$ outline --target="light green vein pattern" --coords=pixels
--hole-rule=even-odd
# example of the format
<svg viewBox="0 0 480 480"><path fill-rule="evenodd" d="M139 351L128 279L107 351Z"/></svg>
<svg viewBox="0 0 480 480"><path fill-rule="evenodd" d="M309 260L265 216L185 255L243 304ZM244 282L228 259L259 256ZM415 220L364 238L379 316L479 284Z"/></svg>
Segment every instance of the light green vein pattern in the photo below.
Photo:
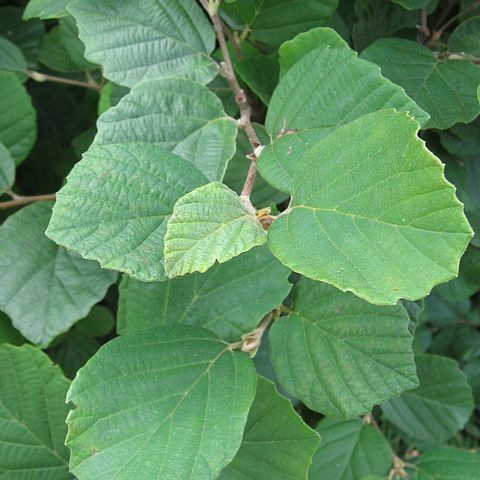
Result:
<svg viewBox="0 0 480 480"><path fill-rule="evenodd" d="M69 413L67 420L69 430L66 443L72 452L70 465L73 473L81 480L99 479L132 480L141 476L142 480L214 480L232 459L240 446L249 409L254 399L256 379L253 363L247 354L232 351L211 332L197 327L178 325L130 333L109 342L79 371L66 397L77 407Z"/></svg>

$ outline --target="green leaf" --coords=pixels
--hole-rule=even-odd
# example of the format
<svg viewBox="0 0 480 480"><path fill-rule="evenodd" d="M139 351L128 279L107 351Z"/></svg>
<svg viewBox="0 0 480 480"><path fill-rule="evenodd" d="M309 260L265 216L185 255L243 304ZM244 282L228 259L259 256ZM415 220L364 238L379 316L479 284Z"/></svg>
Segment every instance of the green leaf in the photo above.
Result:
<svg viewBox="0 0 480 480"><path fill-rule="evenodd" d="M143 281L165 280L163 247L168 219L172 213L174 204L179 198L199 185L207 183L207 179L189 162L157 146L144 143L126 143L101 146L93 145L68 176L67 183L58 193L47 235L58 243L81 254L84 258L96 260L104 267L121 271Z"/></svg>
<svg viewBox="0 0 480 480"><path fill-rule="evenodd" d="M316 480L324 479L333 480L362 479L364 476L376 474L383 477L389 473L392 465L392 461L389 446L384 436L372 426L364 423L359 419L340 421L325 418L317 425L316 430L321 435L322 441L314 457L313 464L309 474L309 480Z"/></svg>
<svg viewBox="0 0 480 480"><path fill-rule="evenodd" d="M224 264L218 264L203 274L196 273L185 277L156 283L146 283L137 281L125 276L120 285L120 293L117 330L121 334L156 326L177 323L185 323L207 328L222 338L229 341L239 340L241 336L256 328L263 316L281 304L290 291L291 285L288 281L290 271L281 264L265 246L245 253Z"/></svg>
<svg viewBox="0 0 480 480"><path fill-rule="evenodd" d="M402 431L415 438L433 443L443 442L452 436L463 427L471 415L474 406L472 392L465 375L459 368L457 363L451 359L434 355L423 354L415 357L420 385L417 389L405 392L401 396L382 405L382 409L386 418Z"/></svg>
<svg viewBox="0 0 480 480"><path fill-rule="evenodd" d="M117 106L106 111L99 119L97 124L98 132L95 140L95 144L106 144L133 141L153 143L169 150L192 163L211 180L221 180L224 175L228 162L235 152L235 139L237 131L236 121L225 114L220 99L206 88L187 79L156 79L143 82L134 87L129 94L122 98Z"/></svg>
<svg viewBox="0 0 480 480"><path fill-rule="evenodd" d="M2 143L0 143L0 194L4 193L7 190L13 185L15 178L15 163L10 154L10 153Z"/></svg>
<svg viewBox="0 0 480 480"><path fill-rule="evenodd" d="M478 358L469 362L465 365L463 369L466 375L467 375L468 381L471 387L472 387L475 403L477 407L480 406L480 358Z"/></svg>
<svg viewBox="0 0 480 480"><path fill-rule="evenodd" d="M165 271L170 278L194 272L206 272L216 261L223 263L238 255L266 242L267 234L253 212L252 212L241 202L240 197L226 186L218 182L214 182L198 188L180 198L176 203L173 210L173 214L168 221L164 247L165 263Z"/></svg>
<svg viewBox="0 0 480 480"><path fill-rule="evenodd" d="M416 466L416 473L413 480L477 480L480 469L480 454L450 447L442 447L430 450L421 456Z"/></svg>
<svg viewBox="0 0 480 480"><path fill-rule="evenodd" d="M450 52L456 52L469 54L480 58L480 16L470 19L460 24L453 32L449 38L448 43L448 48Z"/></svg>
<svg viewBox="0 0 480 480"><path fill-rule="evenodd" d="M30 0L27 5L23 14L23 19L28 20L32 18L48 19L68 16L67 7L73 0Z"/></svg>
<svg viewBox="0 0 480 480"><path fill-rule="evenodd" d="M30 98L25 88L15 74L11 72L0 72L0 111L2 114L0 117L0 141L9 151L12 157L17 165L23 161L31 150L36 139L36 113L34 109Z"/></svg>
<svg viewBox="0 0 480 480"><path fill-rule="evenodd" d="M27 64L24 56L21 50L13 43L5 38L0 36L0 70L4 70L16 72L23 73L27 70Z"/></svg>
<svg viewBox="0 0 480 480"><path fill-rule="evenodd" d="M174 478L178 480L198 478L204 480L215 479L234 456L240 446L248 412L254 398L256 379L254 367L248 355L230 350L229 346L209 331L197 327L176 325L130 333L110 341L79 371L67 395L67 400L76 406L67 419L69 430L66 442L71 451L70 469L78 478L129 479L137 477L141 465L143 480Z"/></svg>
<svg viewBox="0 0 480 480"><path fill-rule="evenodd" d="M414 300L425 297L435 285L453 278L458 274L458 263L473 234L463 214L463 207L454 194L454 187L445 180L442 165L417 136L418 124L406 114L387 109L367 115L339 128L317 143L299 160L288 168L292 176L292 200L289 208L274 221L269 230L269 245L273 253L291 269L313 279L328 282L345 291L350 291L372 303L381 304L395 304L400 297Z"/></svg>
<svg viewBox="0 0 480 480"><path fill-rule="evenodd" d="M215 46L215 37L213 29L199 5L189 0L170 0L164 3L153 0L142 0L141 8L128 0L107 0L100 2L93 0L82 0L71 3L68 9L76 20L80 33L80 38L86 46L86 59L102 65L106 77L121 85L132 87L140 81L148 78L171 77L186 77L200 83L208 83L216 75L218 68L214 61L209 57Z"/></svg>
<svg viewBox="0 0 480 480"><path fill-rule="evenodd" d="M394 82L404 87L408 95L416 101L420 107L430 114L430 121L426 124L426 128L446 129L458 122L469 123L480 113L480 106L477 97L477 88L480 82L480 67L465 61L438 59L431 50L413 41L395 38L379 40L362 52L362 58L378 64L381 68L383 74Z"/></svg>
<svg viewBox="0 0 480 480"><path fill-rule="evenodd" d="M312 462L312 457L319 444L319 436L305 424L292 407L291 402L278 393L273 383L258 376L256 395L248 416L245 432L241 446L233 460L221 473L219 480L238 480L239 478L253 480L286 480L306 478L308 470Z"/></svg>
<svg viewBox="0 0 480 480"><path fill-rule="evenodd" d="M271 45L279 45L292 38L299 33L321 25L326 25L337 6L338 0L243 0L230 4L222 4L222 12L225 16L228 23L232 25L237 29L251 31L250 38Z"/></svg>
<svg viewBox="0 0 480 480"><path fill-rule="evenodd" d="M13 345L21 345L26 342L26 341L16 328L14 328L9 317L2 312L0 312L0 345L5 343Z"/></svg>
<svg viewBox="0 0 480 480"><path fill-rule="evenodd" d="M100 305L94 306L86 317L78 322L74 327L93 337L104 337L112 331L115 322L112 314L107 307Z"/></svg>
<svg viewBox="0 0 480 480"><path fill-rule="evenodd" d="M2 374L0 378L0 473L6 479L18 480L23 479L62 480L71 478L68 471L68 451L63 444L66 432L65 419L68 409L65 403L65 397L69 384L58 367L54 367L48 357L38 349L28 345L17 347L2 345L0 349L0 363L2 367Z"/></svg>
<svg viewBox="0 0 480 480"><path fill-rule="evenodd" d="M444 299L453 302L457 302L467 300L480 289L480 251L473 247L469 247L460 262L460 268L458 277L447 283L436 287L435 292Z"/></svg>
<svg viewBox="0 0 480 480"><path fill-rule="evenodd" d="M349 48L347 43L340 36L336 31L328 27L318 27L298 35L293 39L282 44L279 50L280 76L283 77L292 66L313 50L320 47L335 48Z"/></svg>
<svg viewBox="0 0 480 480"><path fill-rule="evenodd" d="M259 170L267 182L283 191L290 191L292 165L296 165L301 157L310 146L337 128L354 120L365 114L388 108L410 112L421 125L428 121L428 114L422 110L405 94L404 90L383 77L377 67L358 58L356 52L348 48L328 47L330 40L325 36L326 43L307 54L294 64L282 78L271 99L266 120L267 131L273 139L280 135L272 144L263 150L258 163Z"/></svg>
<svg viewBox="0 0 480 480"><path fill-rule="evenodd" d="M302 278L293 289L292 313L275 321L269 333L270 351L275 373L279 381L290 394L304 403L311 409L339 418L346 418L370 412L373 406L397 395L403 391L418 386L412 349L412 337L408 330L410 320L403 306L382 307L374 306L348 293L343 293L331 286Z"/></svg>
<svg viewBox="0 0 480 480"><path fill-rule="evenodd" d="M52 202L40 202L24 208L9 217L0 228L0 243L2 247L0 254L0 275L3 280L0 292L0 309L10 316L15 327L30 341L44 348L58 335L68 330L73 323L86 316L92 306L104 297L107 289L116 279L116 273L100 269L97 263L86 261L74 253L57 246L44 235L51 213Z"/></svg>
<svg viewBox="0 0 480 480"><path fill-rule="evenodd" d="M59 20L59 28L62 40L63 43L73 62L84 70L92 70L98 67L94 64L93 64L85 59L85 47L82 41L78 37L79 33L74 18L69 15Z"/></svg>
<svg viewBox="0 0 480 480"><path fill-rule="evenodd" d="M404 8L408 10L417 10L421 8L426 6L432 0L391 0L392 2L402 6Z"/></svg>

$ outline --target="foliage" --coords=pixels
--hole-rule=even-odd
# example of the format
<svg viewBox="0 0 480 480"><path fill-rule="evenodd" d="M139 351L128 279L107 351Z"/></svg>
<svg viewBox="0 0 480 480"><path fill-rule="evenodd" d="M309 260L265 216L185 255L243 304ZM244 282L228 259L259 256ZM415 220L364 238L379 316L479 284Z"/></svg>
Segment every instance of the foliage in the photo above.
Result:
<svg viewBox="0 0 480 480"><path fill-rule="evenodd" d="M480 3L475 0L443 2L429 0L5 0L0 7L0 475L10 480L119 479L214 480L478 480L480 468Z"/></svg>

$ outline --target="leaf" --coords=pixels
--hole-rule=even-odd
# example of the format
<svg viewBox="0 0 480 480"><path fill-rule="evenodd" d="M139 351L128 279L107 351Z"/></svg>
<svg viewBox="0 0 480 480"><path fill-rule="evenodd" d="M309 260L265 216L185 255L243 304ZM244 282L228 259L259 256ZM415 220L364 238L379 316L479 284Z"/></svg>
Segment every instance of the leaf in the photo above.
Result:
<svg viewBox="0 0 480 480"><path fill-rule="evenodd" d="M141 4L133 3L128 0L107 0L100 2L93 0L82 0L71 3L68 9L75 19L80 32L80 38L86 46L86 59L102 65L107 78L121 85L132 87L142 80L150 78L179 77L187 77L196 82L206 84L217 74L218 67L209 56L215 45L215 37L213 29L199 5L188 0L170 0L166 2L158 2L154 0L142 0Z"/></svg>
<svg viewBox="0 0 480 480"><path fill-rule="evenodd" d="M32 18L48 19L68 16L67 7L73 0L29 0L27 5L23 14L23 19L28 20Z"/></svg>
<svg viewBox="0 0 480 480"><path fill-rule="evenodd" d="M120 334L167 324L184 323L206 328L212 331L224 340L231 341L239 340L241 336L253 330L266 314L281 304L291 289L291 285L288 281L290 270L286 269L269 251L267 247L254 249L239 256L224 264L218 264L203 274L198 273L158 283L146 283L137 281L125 276L120 285L120 297L117 317L118 323L117 329Z"/></svg>
<svg viewBox="0 0 480 480"><path fill-rule="evenodd" d="M425 297L435 285L455 277L458 272L458 263L472 235L461 204L454 195L454 187L445 180L442 165L417 136L418 124L406 114L387 109L367 115L339 128L317 143L297 162L289 167L292 177L292 200L289 208L273 222L269 230L269 245L273 253L289 268L310 278L330 283L344 291L350 291L373 304L394 304L401 298L413 300Z"/></svg>
<svg viewBox="0 0 480 480"><path fill-rule="evenodd" d="M44 234L51 214L52 202L40 202L24 208L9 217L0 228L0 243L2 247L0 254L0 275L3 280L0 292L0 309L10 316L13 324L27 339L41 347L45 347L58 335L68 330L73 323L87 315L91 307L104 297L107 289L116 279L116 273L103 270L94 262L89 262L51 242Z"/></svg>
<svg viewBox="0 0 480 480"><path fill-rule="evenodd" d="M18 330L13 327L11 321L8 316L1 312L0 313L0 344L5 344L3 343L14 345L21 345L27 341L24 338L19 332Z"/></svg>
<svg viewBox="0 0 480 480"><path fill-rule="evenodd" d="M294 287L292 311L287 317L282 317L273 323L269 335L270 353L276 376L285 389L311 409L336 418L348 418L370 412L373 406L397 395L403 391L418 386L412 349L412 337L408 330L409 318L404 308L399 305L388 307L374 306L348 293L343 293L331 286L302 278Z"/></svg>
<svg viewBox="0 0 480 480"><path fill-rule="evenodd" d="M457 52L469 54L480 58L480 16L471 18L466 21L461 23L453 32L449 38L448 43L448 48L450 52Z"/></svg>
<svg viewBox="0 0 480 480"><path fill-rule="evenodd" d="M69 413L67 420L69 430L66 442L71 451L70 469L78 478L129 479L138 476L138 467L142 467L142 479L214 479L232 459L240 446L249 408L254 398L256 379L254 367L247 354L233 351L212 333L197 327L176 325L167 327L133 332L110 341L79 371L67 395L67 400L77 407Z"/></svg>
<svg viewBox="0 0 480 480"><path fill-rule="evenodd" d="M214 182L198 188L180 198L176 203L173 210L173 214L168 221L164 247L165 263L165 270L169 278L195 272L205 272L217 261L223 263L238 255L266 242L266 232L254 214L241 202L240 197L226 186L218 182Z"/></svg>
<svg viewBox="0 0 480 480"><path fill-rule="evenodd" d="M427 48L413 41L395 38L379 40L362 52L362 58L378 64L381 68L383 74L395 83L404 87L408 95L416 101L420 107L429 113L431 117L425 128L432 128L445 129L458 122L468 123L480 114L480 107L477 97L477 88L480 82L480 68L468 62L455 60L443 60L436 58L433 52Z"/></svg>
<svg viewBox="0 0 480 480"><path fill-rule="evenodd" d="M0 70L4 70L16 72L23 73L27 70L27 64L24 56L21 50L13 43L5 38L0 36Z"/></svg>
<svg viewBox="0 0 480 480"><path fill-rule="evenodd" d="M415 438L433 443L440 443L451 437L464 426L473 410L473 401L472 392L465 375L454 360L444 357L423 354L416 356L417 371L421 387L404 393L398 398L392 400L382 405L382 410L386 418L401 430Z"/></svg>
<svg viewBox="0 0 480 480"><path fill-rule="evenodd" d="M63 480L71 478L68 471L68 451L63 444L66 432L65 419L68 409L64 400L69 384L58 367L54 367L48 357L39 350L29 345L18 347L3 344L0 348L0 363L2 367L2 374L0 378L0 472L4 478L19 479L36 478L44 480Z"/></svg>
<svg viewBox="0 0 480 480"><path fill-rule="evenodd" d="M101 146L93 145L68 176L67 183L58 193L51 221L46 233L54 241L81 254L84 258L96 260L104 267L121 271L143 281L166 280L163 262L163 246L167 223L176 200L207 180L192 164L157 146L144 143L126 143Z"/></svg>
<svg viewBox="0 0 480 480"><path fill-rule="evenodd" d="M98 67L97 65L93 64L85 59L85 47L81 40L78 37L79 33L74 18L69 15L59 20L59 28L62 40L63 43L73 62L84 70L92 70Z"/></svg>
<svg viewBox="0 0 480 480"><path fill-rule="evenodd" d="M358 58L356 52L348 48L332 48L325 43L304 56L290 68L282 78L274 93L270 102L266 120L266 130L275 141L263 150L258 162L260 172L267 182L283 191L290 191L292 165L296 165L301 157L310 146L337 128L354 120L365 114L388 108L410 112L421 125L427 122L429 116L409 98L402 89L381 76L379 68Z"/></svg>
<svg viewBox="0 0 480 480"><path fill-rule="evenodd" d="M282 44L279 50L280 76L283 77L292 66L313 50L320 47L335 48L349 48L347 43L340 36L336 31L328 27L318 27L303 33L298 34L295 38Z"/></svg>
<svg viewBox="0 0 480 480"><path fill-rule="evenodd" d="M121 142L144 142L156 144L191 162L211 180L221 180L224 175L228 162L235 152L235 139L237 132L236 121L225 114L220 99L206 88L187 79L151 79L135 86L115 107L108 110L100 117L97 124L98 132L95 140L95 144L107 144Z"/></svg>
<svg viewBox="0 0 480 480"><path fill-rule="evenodd" d="M316 427L317 432L321 435L322 441L314 457L313 464L309 474L309 480L318 480L326 478L330 480L363 479L364 476L377 474L383 478L390 472L392 461L389 446L384 436L372 426L364 423L359 418L346 421L339 421L325 418Z"/></svg>
<svg viewBox="0 0 480 480"><path fill-rule="evenodd" d="M250 38L271 45L279 45L292 38L299 33L321 25L326 25L337 6L338 0L244 0L230 4L222 4L222 11L225 15L228 22L237 29L251 31Z"/></svg>
<svg viewBox="0 0 480 480"><path fill-rule="evenodd" d="M416 480L477 480L480 467L480 454L450 447L441 447L430 450L421 456L419 461L416 465L416 476L412 477Z"/></svg>
<svg viewBox="0 0 480 480"><path fill-rule="evenodd" d="M0 194L4 193L7 190L13 185L15 178L15 163L11 156L9 152L1 142L0 144Z"/></svg>
<svg viewBox="0 0 480 480"><path fill-rule="evenodd" d="M404 8L408 10L417 10L426 6L432 0L391 0L392 2L402 6Z"/></svg>
<svg viewBox="0 0 480 480"><path fill-rule="evenodd" d="M0 110L2 114L0 118L0 141L9 151L16 164L20 164L27 156L36 140L36 114L27 91L13 72L0 72Z"/></svg>
<svg viewBox="0 0 480 480"><path fill-rule="evenodd" d="M312 457L319 443L319 436L305 424L292 407L291 403L277 392L273 383L259 376L257 382L257 389L254 401L249 413L242 444L233 460L221 473L219 480L236 480L240 478L252 480L286 480L306 478L308 470L312 462Z"/></svg>
<svg viewBox="0 0 480 480"><path fill-rule="evenodd" d="M112 331L115 322L111 312L107 307L100 305L95 305L86 317L78 322L74 327L93 337L103 337L107 335Z"/></svg>

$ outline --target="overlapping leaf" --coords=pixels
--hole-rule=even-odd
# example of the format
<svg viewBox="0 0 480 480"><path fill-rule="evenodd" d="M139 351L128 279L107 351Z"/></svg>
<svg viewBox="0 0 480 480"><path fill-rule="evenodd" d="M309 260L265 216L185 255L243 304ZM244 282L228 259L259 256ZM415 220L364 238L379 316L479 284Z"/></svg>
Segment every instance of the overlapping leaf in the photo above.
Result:
<svg viewBox="0 0 480 480"><path fill-rule="evenodd" d="M5 38L0 36L0 70L10 71L24 73L27 69L27 64L22 52L16 45Z"/></svg>
<svg viewBox="0 0 480 480"><path fill-rule="evenodd" d="M277 378L290 394L304 402L309 408L337 418L347 418L369 412L376 403L380 403L418 385L411 346L412 338L408 330L409 318L404 308L398 305L391 307L380 307L372 305L348 293L343 293L329 285L302 278L294 287L292 312L286 317L282 317L274 323L269 333L270 353Z"/></svg>
<svg viewBox="0 0 480 480"><path fill-rule="evenodd" d="M178 325L130 333L109 342L78 372L66 398L76 406L67 417L68 428L67 445L71 450L70 470L79 478L128 479L135 478L140 470L143 480L163 478L180 480L196 478L208 480L217 478L222 468L230 462L240 446L248 412L254 398L256 379L254 367L247 354L231 351L228 345L206 329L183 325Z"/></svg>
<svg viewBox="0 0 480 480"><path fill-rule="evenodd" d="M26 20L33 18L47 19L64 17L68 15L67 8L68 4L73 2L71 0L29 0L22 17Z"/></svg>
<svg viewBox="0 0 480 480"><path fill-rule="evenodd" d="M266 242L266 232L254 213L243 204L238 195L222 183L214 182L198 188L180 198L175 204L172 215L168 221L164 247L165 261L165 271L170 278L194 272L204 272L216 262L223 263L240 254Z"/></svg>
<svg viewBox="0 0 480 480"><path fill-rule="evenodd" d="M44 348L58 335L66 331L76 321L86 316L92 306L103 298L107 289L116 279L116 273L102 270L96 262L86 261L74 253L59 247L47 238L44 233L49 221L52 207L51 201L28 206L8 218L0 228L0 242L2 246L0 254L0 270L3 281L0 291L0 309L10 316L15 327L19 329L26 338Z"/></svg>
<svg viewBox="0 0 480 480"><path fill-rule="evenodd" d="M126 143L92 147L74 168L68 177L67 183L58 194L51 221L46 234L59 244L76 251L85 258L99 261L102 266L124 272L143 281L166 280L163 252L167 221L178 198L192 190L199 185L207 183L207 179L189 162L157 146L144 143Z"/></svg>
<svg viewBox="0 0 480 480"><path fill-rule="evenodd" d="M15 177L15 165L14 161L11 156L10 153L2 143L0 143L0 194L11 187L14 181Z"/></svg>
<svg viewBox="0 0 480 480"><path fill-rule="evenodd" d="M95 144L104 144L133 141L153 143L173 152L183 158L191 162L211 180L222 180L229 161L235 151L235 140L237 129L235 120L227 116L218 97L203 86L186 79L159 79L147 81L135 86L129 94L122 98L118 105L104 113L99 119L97 124L98 132L95 138Z"/></svg>
<svg viewBox="0 0 480 480"><path fill-rule="evenodd" d="M140 81L149 78L172 77L187 77L200 83L207 83L217 74L217 66L209 56L215 45L215 38L213 29L198 3L187 0L170 0L166 2L159 2L155 0L143 0L133 3L128 0L107 0L100 2L93 0L82 0L71 3L68 9L76 20L80 33L80 38L86 46L86 59L103 66L106 77L122 85L132 87Z"/></svg>
<svg viewBox="0 0 480 480"><path fill-rule="evenodd" d="M65 419L68 409L65 403L65 397L69 384L58 367L54 367L48 356L30 345L15 347L3 344L0 348L0 362L2 366L2 374L0 378L0 474L5 478L13 479L34 478L45 480L64 480L72 478L68 470L68 451L64 445L66 430Z"/></svg>
<svg viewBox="0 0 480 480"><path fill-rule="evenodd" d="M269 231L269 244L272 251L282 262L293 270L311 278L330 283L345 291L350 291L375 304L395 304L399 298L416 299L425 297L435 285L457 276L459 260L473 234L463 214L462 204L456 199L453 186L444 179L442 165L417 136L418 124L406 114L385 109L362 117L336 130L310 148L306 154L294 164L289 164L292 179L290 208L273 223Z"/></svg>
<svg viewBox="0 0 480 480"><path fill-rule="evenodd" d="M175 323L184 323L204 327L214 332L222 338L231 341L238 341L242 335L253 330L261 320L263 316L281 304L290 291L291 285L288 281L290 270L284 267L269 251L267 247L260 247L245 253L224 264L218 264L202 274L197 273L181 278L155 283L146 283L124 277L120 286L120 293L117 328L120 334L151 327Z"/></svg>
<svg viewBox="0 0 480 480"><path fill-rule="evenodd" d="M480 58L480 17L474 17L462 23L455 29L449 38L448 43L448 47L451 52L456 52L469 54Z"/></svg>

